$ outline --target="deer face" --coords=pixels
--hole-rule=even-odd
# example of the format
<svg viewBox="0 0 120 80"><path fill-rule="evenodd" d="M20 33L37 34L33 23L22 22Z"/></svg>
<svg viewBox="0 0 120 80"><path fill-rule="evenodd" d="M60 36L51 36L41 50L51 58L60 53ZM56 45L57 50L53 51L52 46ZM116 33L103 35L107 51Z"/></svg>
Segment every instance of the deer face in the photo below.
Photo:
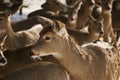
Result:
<svg viewBox="0 0 120 80"><path fill-rule="evenodd" d="M35 45L33 46L32 51L34 55L44 56L49 55L53 55L57 57L62 57L56 53L61 53L63 51L64 47L65 46L61 44L64 44L64 38L65 38L69 35L66 33L65 26L66 25L64 25L60 22L59 24L61 24L58 26L64 26L63 28L61 28L56 25L54 25L58 27L49 27L48 26L45 30L44 28L42 33L41 31L41 37ZM62 46L59 46L60 45Z"/></svg>
<svg viewBox="0 0 120 80"><path fill-rule="evenodd" d="M89 26L88 30L89 28L89 32L97 33L103 35L103 22L102 18L98 18L97 20L90 16L89 19L88 23L89 21L88 25L89 23L88 27Z"/></svg>

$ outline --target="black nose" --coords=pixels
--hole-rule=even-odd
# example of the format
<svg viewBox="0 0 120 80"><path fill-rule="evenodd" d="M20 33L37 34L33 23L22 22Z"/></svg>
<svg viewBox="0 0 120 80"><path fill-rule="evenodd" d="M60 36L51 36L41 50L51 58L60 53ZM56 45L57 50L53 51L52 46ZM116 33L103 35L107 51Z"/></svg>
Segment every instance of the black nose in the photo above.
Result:
<svg viewBox="0 0 120 80"><path fill-rule="evenodd" d="M0 57L0 63L4 64L7 63L7 62L6 58L2 57Z"/></svg>
<svg viewBox="0 0 120 80"><path fill-rule="evenodd" d="M101 31L100 34L103 35L104 33L105 32Z"/></svg>
<svg viewBox="0 0 120 80"><path fill-rule="evenodd" d="M44 8L49 5L47 2L42 5L40 6L43 8Z"/></svg>
<svg viewBox="0 0 120 80"><path fill-rule="evenodd" d="M3 21L3 18L0 18L0 21Z"/></svg>

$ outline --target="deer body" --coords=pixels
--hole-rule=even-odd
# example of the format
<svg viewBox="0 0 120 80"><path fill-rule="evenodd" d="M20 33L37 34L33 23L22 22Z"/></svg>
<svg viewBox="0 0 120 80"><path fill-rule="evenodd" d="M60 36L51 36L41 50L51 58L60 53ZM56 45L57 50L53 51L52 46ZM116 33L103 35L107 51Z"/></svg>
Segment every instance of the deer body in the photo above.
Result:
<svg viewBox="0 0 120 80"><path fill-rule="evenodd" d="M42 56L51 55L52 55L59 60L59 61L62 65L71 75L75 80L99 80L97 79L104 80L117 80L118 78L118 56L117 58L118 53L116 49L112 47L108 48L104 48L97 45L99 44L95 44L93 43L91 44L86 46L82 46L82 47L77 45L70 37L67 33L67 32L64 27L64 25L61 25L61 22L60 25L55 27L49 27L45 29L41 32L41 37L35 45L33 46L32 51L34 55ZM57 43L57 46L53 46L56 45ZM59 24L59 23L60 22L56 23ZM60 48L58 46L59 44ZM112 48L114 49L111 49ZM117 65L114 65L115 64Z"/></svg>
<svg viewBox="0 0 120 80"><path fill-rule="evenodd" d="M110 42L110 39L108 38L111 38L111 43L114 43L112 44L116 46L117 42L116 44L116 38L113 30L112 23L112 16L111 12L112 10L113 0L104 0L106 1L98 0L99 1L96 0L96 3L100 4L101 8L102 6L102 10L103 24L104 36L103 37L105 42Z"/></svg>
<svg viewBox="0 0 120 80"><path fill-rule="evenodd" d="M9 50L13 50L25 47L25 46L29 46L35 43L36 41L39 37L39 32L41 31L42 27L41 23L40 25L36 25L36 26L31 28L31 29L25 31L21 31L16 33L14 32L11 26L10 19L9 20L10 16L11 15L7 15L4 19L4 21L5 25L3 26L6 26L8 30L8 34L9 33L5 41L4 47ZM5 14L7 14L6 12Z"/></svg>
<svg viewBox="0 0 120 80"><path fill-rule="evenodd" d="M4 67L0 68L0 78L5 76L13 72L14 72L19 69L29 64L33 64L31 63L35 62L29 55L29 51L28 53L29 49L30 48L24 48L24 49L13 51L5 51L4 54L7 59L7 63Z"/></svg>
<svg viewBox="0 0 120 80"><path fill-rule="evenodd" d="M3 77L1 80L70 80L69 75L63 68L56 64L48 62L41 62L37 63L34 63L25 67L20 69L13 73L8 75L8 76Z"/></svg>

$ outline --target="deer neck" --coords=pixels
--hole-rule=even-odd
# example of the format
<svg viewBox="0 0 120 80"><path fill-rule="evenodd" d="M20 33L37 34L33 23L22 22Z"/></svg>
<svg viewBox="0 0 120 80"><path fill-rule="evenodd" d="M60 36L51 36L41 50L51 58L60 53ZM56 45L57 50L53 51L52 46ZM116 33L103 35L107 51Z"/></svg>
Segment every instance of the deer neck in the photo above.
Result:
<svg viewBox="0 0 120 80"><path fill-rule="evenodd" d="M62 49L61 56L60 58L55 57L60 61L60 62L63 66L63 68L64 66L66 70L67 69L70 74L77 80L84 80L84 79L86 75L85 70L87 71L89 69L86 69L86 64L85 66L87 53L80 47L76 44L74 42L73 44L70 38L70 41L66 39L64 43L62 44L65 44L64 49L63 51ZM80 70L81 69L83 70Z"/></svg>
<svg viewBox="0 0 120 80"><path fill-rule="evenodd" d="M15 33L12 28L10 18L9 16L6 20L6 26L8 30L8 35L6 39L4 47L7 48L5 49L12 48L13 50L14 45L13 47L14 43L14 39L16 34Z"/></svg>
<svg viewBox="0 0 120 80"><path fill-rule="evenodd" d="M8 33L10 34L7 34L11 37L12 37L16 34L15 33L12 28L10 18L9 16L6 20L6 25L8 29Z"/></svg>
<svg viewBox="0 0 120 80"><path fill-rule="evenodd" d="M98 39L100 35L101 34L93 31L91 31L88 35L88 37L89 41L87 42L92 42Z"/></svg>

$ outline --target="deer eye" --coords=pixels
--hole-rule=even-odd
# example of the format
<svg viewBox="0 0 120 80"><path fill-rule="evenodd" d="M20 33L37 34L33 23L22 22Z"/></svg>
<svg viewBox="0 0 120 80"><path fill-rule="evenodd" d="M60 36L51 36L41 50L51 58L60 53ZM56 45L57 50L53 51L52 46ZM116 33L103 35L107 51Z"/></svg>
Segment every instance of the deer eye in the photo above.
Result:
<svg viewBox="0 0 120 80"><path fill-rule="evenodd" d="M50 42L52 38L50 35L47 35L43 37L46 42Z"/></svg>

